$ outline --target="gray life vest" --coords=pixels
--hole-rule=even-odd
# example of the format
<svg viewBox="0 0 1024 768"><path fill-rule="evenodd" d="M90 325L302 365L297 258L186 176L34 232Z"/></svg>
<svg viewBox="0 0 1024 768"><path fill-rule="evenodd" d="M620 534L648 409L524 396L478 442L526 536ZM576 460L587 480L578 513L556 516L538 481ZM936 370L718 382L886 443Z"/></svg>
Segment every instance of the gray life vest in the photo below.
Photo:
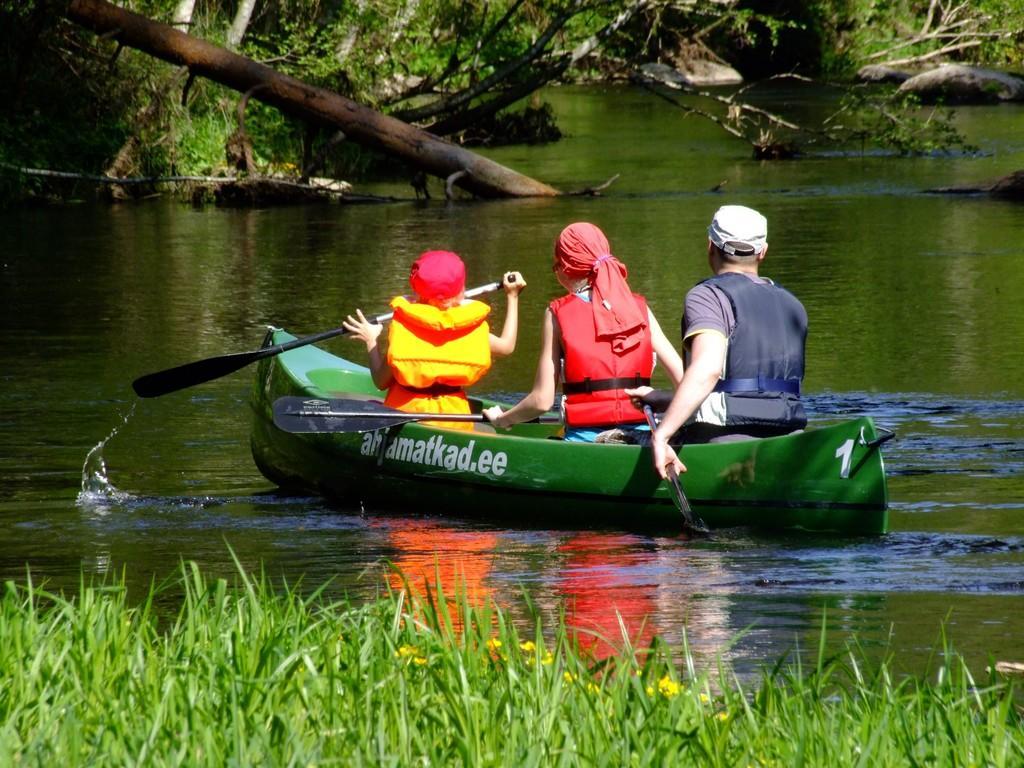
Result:
<svg viewBox="0 0 1024 768"><path fill-rule="evenodd" d="M728 297L731 303L736 323L729 341L724 379L718 382L715 391L725 393L726 427L758 425L789 431L805 428L807 419L800 397L801 382L804 376L804 357L808 320L805 308L789 291L771 282L758 283L738 273L724 273L705 280Z"/></svg>

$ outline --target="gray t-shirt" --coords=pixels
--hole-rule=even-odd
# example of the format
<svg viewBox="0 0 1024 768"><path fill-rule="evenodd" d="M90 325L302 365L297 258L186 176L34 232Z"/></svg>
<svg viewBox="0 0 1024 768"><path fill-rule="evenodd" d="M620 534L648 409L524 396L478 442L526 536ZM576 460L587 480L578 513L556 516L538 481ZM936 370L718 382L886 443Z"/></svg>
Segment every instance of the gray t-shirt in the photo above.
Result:
<svg viewBox="0 0 1024 768"><path fill-rule="evenodd" d="M720 333L728 339L734 330L736 322L731 302L727 296L712 284L704 282L693 287L686 295L682 322L682 334L684 349L688 346L689 339L700 331L712 330ZM744 274L750 279L760 284L771 283L770 279Z"/></svg>

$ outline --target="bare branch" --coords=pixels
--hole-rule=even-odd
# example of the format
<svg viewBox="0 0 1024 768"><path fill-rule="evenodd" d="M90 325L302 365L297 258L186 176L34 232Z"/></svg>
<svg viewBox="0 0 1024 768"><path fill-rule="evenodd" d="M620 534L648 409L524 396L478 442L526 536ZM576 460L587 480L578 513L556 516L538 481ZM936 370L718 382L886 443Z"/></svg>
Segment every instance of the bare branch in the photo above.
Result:
<svg viewBox="0 0 1024 768"><path fill-rule="evenodd" d="M976 47L981 45L982 41L978 40L971 40L959 44L947 46L923 55L894 60L886 63L893 66L912 64L930 60L943 55L956 51Z"/></svg>
<svg viewBox="0 0 1024 768"><path fill-rule="evenodd" d="M657 89L654 82L644 76L633 73L630 77L632 81L659 97L687 113L694 114L709 120L716 124L728 133L747 142L752 143L742 132L714 115L698 108L683 104Z"/></svg>
<svg viewBox="0 0 1024 768"><path fill-rule="evenodd" d="M477 117L494 113L563 73L567 68L594 50L639 10L649 4L650 0L636 0L603 28L575 48L571 54L555 52L545 56L545 51L552 38L584 7L579 5L556 16L528 50L519 57L508 62L478 83L453 95L416 109L398 111L394 116L407 121L416 121L455 111L503 83L526 66L532 64L537 71L535 75L472 112ZM460 129L453 126L469 124L459 116L453 116L438 122L430 130L446 135ZM539 66L536 62L544 57L551 62L546 66ZM521 94L513 99L510 94Z"/></svg>
<svg viewBox="0 0 1024 768"><path fill-rule="evenodd" d="M651 85L655 82L669 88L722 103L729 108L731 113L739 112L755 114L774 124L793 130L807 130L802 127L784 119L776 114L744 102L737 101L735 98L750 88L753 84L740 89L732 95L727 97L707 91L702 91L676 83L653 79L646 75L634 73L629 79L642 85ZM766 79L796 79L811 82L809 78L793 74L786 74L773 76ZM706 116L702 111L692 108L696 113ZM670 99L672 103L676 102Z"/></svg>
<svg viewBox="0 0 1024 768"><path fill-rule="evenodd" d="M451 96L440 99L422 107L397 112L393 116L408 123L425 119L454 110L486 92L538 58L544 51L551 38L566 24L573 14L564 12L555 18L544 32L524 54L508 62L482 81Z"/></svg>
<svg viewBox="0 0 1024 768"><path fill-rule="evenodd" d="M619 14L615 19L574 49L571 56L571 63L575 63L591 53L608 37L624 25L636 13L649 5L649 0L636 0Z"/></svg>
<svg viewBox="0 0 1024 768"><path fill-rule="evenodd" d="M199 182L220 182L233 181L234 177L189 176L191 175L150 177L117 177L106 175L89 174L23 167L5 162L0 162L0 166L10 171L24 175L86 181L108 184L123 185L131 185L161 183L171 183L192 181Z"/></svg>
<svg viewBox="0 0 1024 768"><path fill-rule="evenodd" d="M469 171L464 169L455 172L448 176L445 183L445 195L446 199L450 200L454 199L454 186L458 180L469 173Z"/></svg>
<svg viewBox="0 0 1024 768"><path fill-rule="evenodd" d="M561 61L547 66L535 65L536 74L531 78L508 89L501 94L471 109L457 113L427 127L429 132L436 135L446 136L464 129L475 122L495 114L533 92L542 85L556 78L568 68L569 60L567 56Z"/></svg>
<svg viewBox="0 0 1024 768"><path fill-rule="evenodd" d="M865 61L881 61L884 65L894 66L920 63L950 53L976 47L985 39L1006 37L1010 33L1005 30L985 30L985 24L991 21L991 17L973 9L970 3L965 1L955 5L951 2L947 4L941 0L931 0L921 31L866 57ZM887 59L896 52L910 47L929 43L940 43L940 48L920 54L899 59ZM946 45L941 41L949 41Z"/></svg>
<svg viewBox="0 0 1024 768"><path fill-rule="evenodd" d="M346 139L344 132L340 130L336 130L331 136L319 149L316 154L302 170L300 177L300 182L308 182L309 177L322 166L331 150Z"/></svg>
<svg viewBox="0 0 1024 768"><path fill-rule="evenodd" d="M413 97L430 91L460 70L466 62L457 55L458 41L456 41L453 52L444 70L435 77L426 78L413 87L406 90L398 96L386 103L399 103ZM526 0L516 0L488 32L483 35L474 47L476 52L487 46L500 30L504 28Z"/></svg>
<svg viewBox="0 0 1024 768"><path fill-rule="evenodd" d="M586 187L580 190L572 191L565 194L573 196L600 196L601 192L615 182L620 176L620 174L615 174L604 182L598 185Z"/></svg>
<svg viewBox="0 0 1024 768"><path fill-rule="evenodd" d="M935 11L939 4L939 0L931 0L927 15L921 30L919 37L924 37L929 33L934 19Z"/></svg>

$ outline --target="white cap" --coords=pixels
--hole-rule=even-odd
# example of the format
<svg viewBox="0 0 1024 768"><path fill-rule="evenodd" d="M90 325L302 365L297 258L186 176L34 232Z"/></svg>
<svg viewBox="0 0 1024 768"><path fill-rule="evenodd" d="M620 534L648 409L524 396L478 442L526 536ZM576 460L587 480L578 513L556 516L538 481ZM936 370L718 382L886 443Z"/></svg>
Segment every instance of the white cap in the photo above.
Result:
<svg viewBox="0 0 1024 768"><path fill-rule="evenodd" d="M734 255L743 250L742 245L754 248L754 255L761 255L767 244L767 222L764 216L751 208L735 205L725 205L717 210L708 229L708 236L714 244L728 254ZM735 246L742 246L738 250Z"/></svg>

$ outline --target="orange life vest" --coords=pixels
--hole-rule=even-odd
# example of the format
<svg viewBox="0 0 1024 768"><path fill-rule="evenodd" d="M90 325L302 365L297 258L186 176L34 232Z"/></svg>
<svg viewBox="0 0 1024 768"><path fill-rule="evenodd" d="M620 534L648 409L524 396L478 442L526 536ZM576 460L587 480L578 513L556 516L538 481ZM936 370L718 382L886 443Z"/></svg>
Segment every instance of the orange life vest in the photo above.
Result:
<svg viewBox="0 0 1024 768"><path fill-rule="evenodd" d="M624 393L625 388L649 385L654 359L649 328L645 328L640 343L620 354L614 353L610 338L597 338L591 305L574 293L551 302L550 308L559 325L563 350L565 409L566 424L571 427L607 427L645 422L645 418ZM633 294L646 316L648 310L644 298L638 294Z"/></svg>
<svg viewBox="0 0 1024 768"><path fill-rule="evenodd" d="M463 387L474 384L489 370L491 363L489 326L485 319L491 310L485 303L471 300L447 309L441 309L429 304L413 303L403 297L396 297L391 303L394 315L389 331L387 358L394 380L388 391L385 402L389 406L406 412L429 413L471 413ZM473 423L437 422L423 422L428 425L456 429L473 430Z"/></svg>

